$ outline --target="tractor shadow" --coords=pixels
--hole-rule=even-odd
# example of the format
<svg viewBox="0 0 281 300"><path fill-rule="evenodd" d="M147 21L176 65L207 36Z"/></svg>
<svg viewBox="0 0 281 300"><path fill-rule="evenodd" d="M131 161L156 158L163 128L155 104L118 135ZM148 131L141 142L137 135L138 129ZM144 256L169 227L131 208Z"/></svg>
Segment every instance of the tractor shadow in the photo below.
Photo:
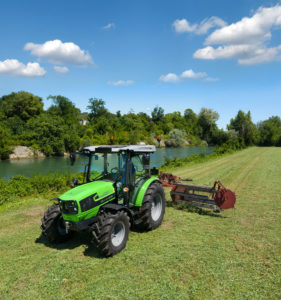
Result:
<svg viewBox="0 0 281 300"><path fill-rule="evenodd" d="M192 213L194 213L205 216L209 216L219 218L226 218L226 216L222 216L219 211L217 211L205 209L187 204L188 203L175 203L172 201L167 201L166 204L167 207L171 207L175 209L180 210L186 211Z"/></svg>
<svg viewBox="0 0 281 300"><path fill-rule="evenodd" d="M91 240L90 234L87 232L81 232L78 234L79 233L74 233L74 234L70 240L65 242L59 243L52 243L47 240L45 236L41 234L35 241L35 243L42 244L46 246L47 247L58 250L72 250L78 247L83 246L84 248L83 254L86 256L92 257L100 259L106 258L105 257L101 255L96 246Z"/></svg>

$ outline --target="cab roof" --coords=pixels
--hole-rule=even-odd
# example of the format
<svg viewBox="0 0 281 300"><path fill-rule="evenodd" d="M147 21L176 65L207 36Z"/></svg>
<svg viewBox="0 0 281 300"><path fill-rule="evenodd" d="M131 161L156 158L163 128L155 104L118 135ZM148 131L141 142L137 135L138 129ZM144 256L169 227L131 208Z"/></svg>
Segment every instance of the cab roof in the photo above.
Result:
<svg viewBox="0 0 281 300"><path fill-rule="evenodd" d="M153 145L99 145L97 146L89 146L82 149L85 151L87 151L95 153L116 153L128 151L138 153L153 153L156 151L156 147Z"/></svg>

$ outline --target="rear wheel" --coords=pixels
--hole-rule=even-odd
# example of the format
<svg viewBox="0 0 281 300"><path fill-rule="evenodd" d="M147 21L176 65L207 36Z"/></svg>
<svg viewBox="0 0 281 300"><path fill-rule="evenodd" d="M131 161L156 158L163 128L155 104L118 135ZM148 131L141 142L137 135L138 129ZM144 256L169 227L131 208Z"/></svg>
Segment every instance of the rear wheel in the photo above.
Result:
<svg viewBox="0 0 281 300"><path fill-rule="evenodd" d="M106 257L115 255L125 248L128 238L130 226L130 221L128 216L125 211L118 211L116 212L105 212L101 213L97 222L92 227L92 233L94 241L97 245L98 248Z"/></svg>
<svg viewBox="0 0 281 300"><path fill-rule="evenodd" d="M42 223L41 227L42 231L42 234L46 237L48 241L53 243L56 242L56 243L63 242L67 240L71 237L72 233L73 232L67 232L64 223L58 204L54 204L48 208L44 214L44 217L41 219Z"/></svg>
<svg viewBox="0 0 281 300"><path fill-rule="evenodd" d="M166 203L164 190L161 183L157 182L153 182L148 188L144 197L142 206L140 210L135 217L135 227L139 229L146 230L151 230L155 229L161 225L164 216Z"/></svg>

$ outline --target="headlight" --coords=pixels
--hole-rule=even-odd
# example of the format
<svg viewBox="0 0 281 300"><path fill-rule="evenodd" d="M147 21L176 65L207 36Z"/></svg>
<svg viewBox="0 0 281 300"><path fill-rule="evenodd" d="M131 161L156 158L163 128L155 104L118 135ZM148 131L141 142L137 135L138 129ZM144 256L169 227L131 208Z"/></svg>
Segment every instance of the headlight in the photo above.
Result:
<svg viewBox="0 0 281 300"><path fill-rule="evenodd" d="M77 214L78 212L78 207L76 201L70 200L72 201L65 201L59 200L59 205L62 212L62 213L67 214Z"/></svg>

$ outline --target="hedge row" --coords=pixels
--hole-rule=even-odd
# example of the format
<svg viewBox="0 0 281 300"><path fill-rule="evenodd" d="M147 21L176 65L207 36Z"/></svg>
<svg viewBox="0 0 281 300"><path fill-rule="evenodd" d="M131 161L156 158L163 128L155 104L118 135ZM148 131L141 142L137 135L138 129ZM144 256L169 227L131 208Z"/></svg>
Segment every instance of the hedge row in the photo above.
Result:
<svg viewBox="0 0 281 300"><path fill-rule="evenodd" d="M10 178L11 179L7 182L0 178L0 206L6 202L10 201L14 201L21 197L30 196L35 196L41 194L52 192L57 192L61 191L67 187L70 187L73 177L81 179L82 174L75 174L75 176L70 174L58 173L53 173L46 175L37 175L30 178L20 175L15 176Z"/></svg>

